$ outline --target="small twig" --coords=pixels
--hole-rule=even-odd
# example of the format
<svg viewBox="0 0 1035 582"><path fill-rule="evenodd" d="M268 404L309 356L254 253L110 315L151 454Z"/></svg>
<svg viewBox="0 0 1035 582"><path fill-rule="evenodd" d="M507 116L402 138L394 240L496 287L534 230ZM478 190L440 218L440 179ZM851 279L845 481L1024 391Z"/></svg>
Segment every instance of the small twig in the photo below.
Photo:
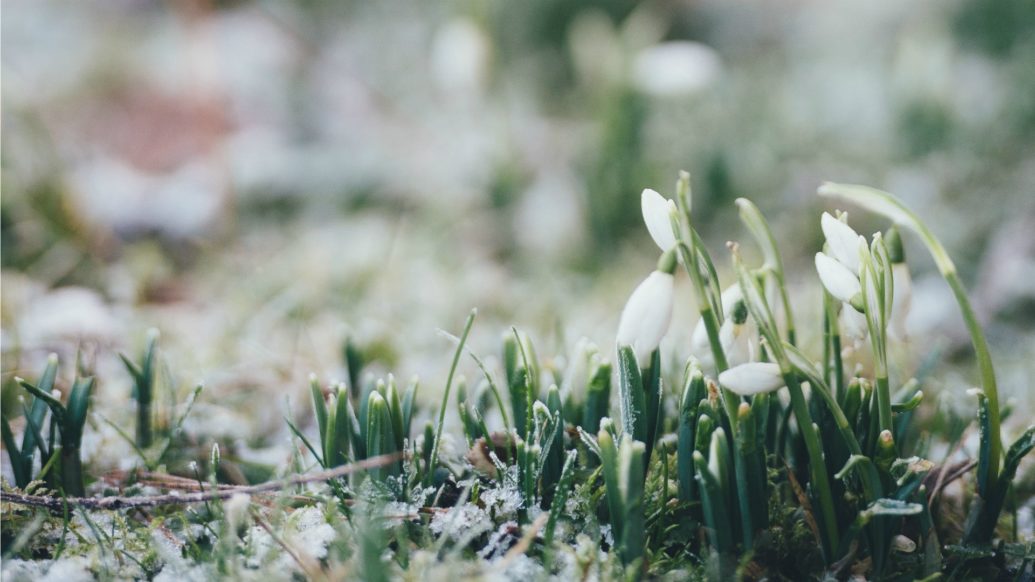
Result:
<svg viewBox="0 0 1035 582"><path fill-rule="evenodd" d="M530 525L520 540L505 554L503 558L497 565L501 570L506 568L508 564L519 556L527 552L538 533L547 522L549 515L548 513L542 513Z"/></svg>
<svg viewBox="0 0 1035 582"><path fill-rule="evenodd" d="M64 504L85 509L113 510L140 507L152 507L166 505L199 503L217 499L226 499L238 493L251 494L277 491L296 485L330 480L363 470L380 467L396 461L402 457L402 453L386 454L327 470L307 475L296 475L289 478L248 486L188 493L176 493L163 495L131 497L113 496L96 498L92 497L67 497L39 496L0 491L0 502L57 509L62 509Z"/></svg>
<svg viewBox="0 0 1035 582"><path fill-rule="evenodd" d="M261 517L257 511L252 511L252 517L261 528L266 531L269 536L292 558L309 579L325 581L329 579L318 563L314 563L313 559L307 554L301 554L278 535L274 531L270 525Z"/></svg>

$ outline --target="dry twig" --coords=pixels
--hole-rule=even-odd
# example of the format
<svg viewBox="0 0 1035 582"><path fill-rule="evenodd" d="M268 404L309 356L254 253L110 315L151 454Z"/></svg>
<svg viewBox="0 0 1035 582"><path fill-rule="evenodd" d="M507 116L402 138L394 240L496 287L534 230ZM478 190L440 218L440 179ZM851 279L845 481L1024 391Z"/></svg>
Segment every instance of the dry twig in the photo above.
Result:
<svg viewBox="0 0 1035 582"><path fill-rule="evenodd" d="M198 492L183 493L177 492L163 495L130 497L118 496L96 497L70 497L42 496L23 494L0 490L0 502L40 507L57 510L61 510L67 506L95 510L114 510L128 508L153 507L167 505L198 503L218 499L226 499L238 493L251 494L278 491L296 485L330 480L363 470L380 467L398 460L402 457L401 452L375 457L323 471L306 475L296 475L289 478L248 486L242 486Z"/></svg>

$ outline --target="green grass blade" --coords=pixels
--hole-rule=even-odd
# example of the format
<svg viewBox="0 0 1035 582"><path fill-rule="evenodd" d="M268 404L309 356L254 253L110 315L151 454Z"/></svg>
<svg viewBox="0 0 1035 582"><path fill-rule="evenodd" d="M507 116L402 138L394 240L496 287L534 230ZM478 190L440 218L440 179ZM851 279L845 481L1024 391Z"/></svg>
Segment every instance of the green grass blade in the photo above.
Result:
<svg viewBox="0 0 1035 582"><path fill-rule="evenodd" d="M623 432L635 440L645 443L647 439L648 423L644 387L640 369L634 351L631 346L618 346L618 368L620 408Z"/></svg>
<svg viewBox="0 0 1035 582"><path fill-rule="evenodd" d="M444 424L446 407L449 401L449 397L456 369L463 349L477 313L477 309L472 309L466 320L463 332L453 358L448 376L440 410L431 455L429 459L427 472L425 476L426 484L430 482L431 476L434 471L434 467L438 460L441 436Z"/></svg>

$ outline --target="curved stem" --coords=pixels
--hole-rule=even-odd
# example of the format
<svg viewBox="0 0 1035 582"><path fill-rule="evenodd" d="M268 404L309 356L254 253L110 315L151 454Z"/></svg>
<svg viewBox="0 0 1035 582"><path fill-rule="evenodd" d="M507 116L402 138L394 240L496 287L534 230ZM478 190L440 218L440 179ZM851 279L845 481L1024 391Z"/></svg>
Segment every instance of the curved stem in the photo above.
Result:
<svg viewBox="0 0 1035 582"><path fill-rule="evenodd" d="M1002 446L1000 430L1000 411L996 378L987 342L953 262L944 247L929 228L907 207L899 200L889 193L865 186L833 183L823 183L817 192L822 196L838 197L885 216L895 222L908 227L919 236L932 256L940 272L952 290L968 329L977 358L983 389L989 400L989 415L990 441L987 483L994 484L998 477Z"/></svg>

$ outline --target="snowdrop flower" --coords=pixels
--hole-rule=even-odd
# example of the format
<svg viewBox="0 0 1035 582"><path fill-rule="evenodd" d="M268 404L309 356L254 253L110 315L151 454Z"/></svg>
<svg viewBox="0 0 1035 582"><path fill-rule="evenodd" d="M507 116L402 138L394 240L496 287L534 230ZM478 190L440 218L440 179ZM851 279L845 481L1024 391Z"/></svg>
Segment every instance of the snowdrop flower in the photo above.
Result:
<svg viewBox="0 0 1035 582"><path fill-rule="evenodd" d="M840 318L841 326L841 333L844 343L856 345L862 342L866 337L868 333L868 326L865 314L860 313L853 308L847 307L841 310Z"/></svg>
<svg viewBox="0 0 1035 582"><path fill-rule="evenodd" d="M859 277L861 262L861 253L867 249L866 239L857 233L845 223L824 212L821 218L821 225L826 241L827 252L816 253L815 260L817 272L824 286L831 295L843 302L856 306L861 304L861 288Z"/></svg>
<svg viewBox="0 0 1035 582"><path fill-rule="evenodd" d="M719 382L723 387L741 396L750 396L761 393L774 391L784 386L785 384L780 368L777 364L769 362L751 362L738 365L719 374Z"/></svg>
<svg viewBox="0 0 1035 582"><path fill-rule="evenodd" d="M658 348L661 340L668 331L673 309L674 273L676 262L673 250L663 254L658 264L658 269L651 273L633 292L629 298L621 316L616 338L618 346L631 346L641 367L648 367L652 352Z"/></svg>
<svg viewBox="0 0 1035 582"><path fill-rule="evenodd" d="M753 320L749 318L738 283L734 284L722 292L723 322L719 330L719 339L729 365L733 366L754 360L758 352L757 345L758 330ZM691 353L698 357L702 365L707 367L714 365L714 357L703 320L699 320L691 336Z"/></svg>
<svg viewBox="0 0 1035 582"><path fill-rule="evenodd" d="M693 330L690 341L691 353L698 357L704 366L711 365L708 360L711 356L711 351L706 329L703 319L700 319ZM743 297L738 283L734 283L723 291L721 295L721 300L723 311L723 321L729 320L737 303L742 301Z"/></svg>
<svg viewBox="0 0 1035 582"><path fill-rule="evenodd" d="M839 300L846 303L858 303L861 295L861 286L859 277L843 264L824 253L820 252L815 254L815 263L817 272L823 285L830 294Z"/></svg>
<svg viewBox="0 0 1035 582"><path fill-rule="evenodd" d="M865 239L844 222L835 218L828 213L824 212L821 218L821 227L832 257L849 269L858 277L860 266L859 246L867 244Z"/></svg>
<svg viewBox="0 0 1035 582"><path fill-rule="evenodd" d="M665 198L653 189L644 189L641 195L641 209L649 234L662 251L667 251L673 248L677 241L672 229L671 217L678 212L674 201Z"/></svg>

